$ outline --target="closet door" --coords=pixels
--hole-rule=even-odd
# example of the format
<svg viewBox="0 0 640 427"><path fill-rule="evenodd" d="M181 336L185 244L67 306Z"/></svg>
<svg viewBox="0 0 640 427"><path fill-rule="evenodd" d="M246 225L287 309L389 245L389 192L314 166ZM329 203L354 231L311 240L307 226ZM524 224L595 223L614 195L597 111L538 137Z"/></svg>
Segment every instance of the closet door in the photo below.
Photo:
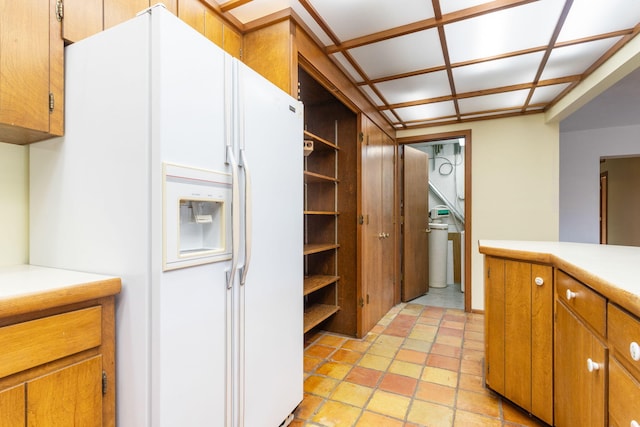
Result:
<svg viewBox="0 0 640 427"><path fill-rule="evenodd" d="M361 291L359 297L361 313L360 336L366 334L388 311L394 305L394 284L396 251L393 215L393 206L395 178L394 164L395 148L392 140L363 115L361 119L362 149L362 204L361 237L362 259L361 267L362 275Z"/></svg>

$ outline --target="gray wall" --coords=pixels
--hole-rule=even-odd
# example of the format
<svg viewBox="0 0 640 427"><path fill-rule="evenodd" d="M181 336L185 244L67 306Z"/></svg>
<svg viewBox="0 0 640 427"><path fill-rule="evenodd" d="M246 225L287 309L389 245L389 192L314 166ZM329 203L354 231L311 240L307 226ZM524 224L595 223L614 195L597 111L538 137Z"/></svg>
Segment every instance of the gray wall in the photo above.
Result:
<svg viewBox="0 0 640 427"><path fill-rule="evenodd" d="M559 199L559 237L561 241L599 243L599 191L600 157L617 156L640 155L640 125L620 127L612 127L560 133L559 154Z"/></svg>

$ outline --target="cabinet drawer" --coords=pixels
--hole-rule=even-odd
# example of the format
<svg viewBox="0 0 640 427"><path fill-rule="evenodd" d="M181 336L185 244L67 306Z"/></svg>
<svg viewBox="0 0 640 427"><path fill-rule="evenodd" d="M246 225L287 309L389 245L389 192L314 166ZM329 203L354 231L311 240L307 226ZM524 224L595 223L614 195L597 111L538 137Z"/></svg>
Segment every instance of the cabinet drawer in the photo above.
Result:
<svg viewBox="0 0 640 427"><path fill-rule="evenodd" d="M556 287L557 298L562 301L577 314L583 318L592 328L602 336L606 336L606 300L596 292L562 271L558 270L557 276Z"/></svg>
<svg viewBox="0 0 640 427"><path fill-rule="evenodd" d="M44 364L84 350L96 347L101 344L101 320L102 314L100 306L88 308L7 326L0 328L0 378Z"/></svg>
<svg viewBox="0 0 640 427"><path fill-rule="evenodd" d="M612 357L609 363L609 425L613 427L625 427L635 425L632 422L640 423L640 408L637 403L640 402L640 383L631 377L625 369Z"/></svg>
<svg viewBox="0 0 640 427"><path fill-rule="evenodd" d="M612 304L608 305L608 336L610 345L615 353L616 357L624 359L626 361L636 379L640 381L640 320Z"/></svg>

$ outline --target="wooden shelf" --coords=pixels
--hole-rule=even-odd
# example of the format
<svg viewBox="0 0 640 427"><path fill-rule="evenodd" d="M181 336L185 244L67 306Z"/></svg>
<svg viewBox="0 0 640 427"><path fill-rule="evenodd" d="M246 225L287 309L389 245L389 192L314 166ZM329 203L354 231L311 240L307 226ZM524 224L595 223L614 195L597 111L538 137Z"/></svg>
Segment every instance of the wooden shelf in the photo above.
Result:
<svg viewBox="0 0 640 427"><path fill-rule="evenodd" d="M340 307L336 305L316 304L307 308L304 313L304 334L334 314L339 311Z"/></svg>
<svg viewBox="0 0 640 427"><path fill-rule="evenodd" d="M312 172L306 171L304 171L304 176L305 182L331 182L336 183L340 181L337 178Z"/></svg>
<svg viewBox="0 0 640 427"><path fill-rule="evenodd" d="M312 139L315 141L320 142L328 147L333 149L335 150L339 150L339 147L333 143L312 133L305 130L304 133L305 139Z"/></svg>
<svg viewBox="0 0 640 427"><path fill-rule="evenodd" d="M339 212L335 211L327 211L305 210L304 213L306 215L321 215L332 216L339 215Z"/></svg>
<svg viewBox="0 0 640 427"><path fill-rule="evenodd" d="M304 278L304 295L307 295L329 285L333 284L339 280L339 276L325 275L312 275Z"/></svg>
<svg viewBox="0 0 640 427"><path fill-rule="evenodd" d="M304 255L307 255L321 252L336 249L340 247L340 245L335 243L319 243L314 244L304 244Z"/></svg>

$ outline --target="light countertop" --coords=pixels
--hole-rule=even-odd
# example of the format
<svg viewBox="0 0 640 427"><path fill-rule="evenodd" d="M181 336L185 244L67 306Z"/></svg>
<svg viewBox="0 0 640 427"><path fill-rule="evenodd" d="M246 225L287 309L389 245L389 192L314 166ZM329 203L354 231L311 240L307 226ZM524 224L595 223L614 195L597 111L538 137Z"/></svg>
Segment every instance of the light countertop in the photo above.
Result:
<svg viewBox="0 0 640 427"><path fill-rule="evenodd" d="M479 240L479 252L488 255L492 255L553 265L586 284L610 300L635 314L640 316L640 247L563 242L526 241L487 240Z"/></svg>
<svg viewBox="0 0 640 427"><path fill-rule="evenodd" d="M120 278L111 276L29 265L16 265L14 266L0 267L0 317L8 316L52 307L58 305L67 304L114 295L120 292L121 284Z"/></svg>

